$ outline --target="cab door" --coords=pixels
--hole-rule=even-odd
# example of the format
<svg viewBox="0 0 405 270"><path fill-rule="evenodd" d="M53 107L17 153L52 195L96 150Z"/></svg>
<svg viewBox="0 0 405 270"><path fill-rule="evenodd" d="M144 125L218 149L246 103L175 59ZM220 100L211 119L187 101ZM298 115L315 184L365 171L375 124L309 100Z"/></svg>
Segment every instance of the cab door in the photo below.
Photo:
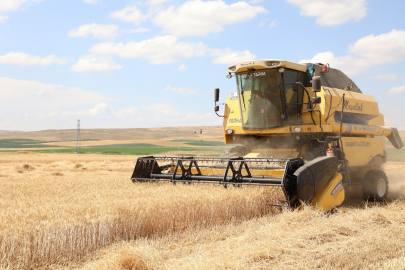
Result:
<svg viewBox="0 0 405 270"><path fill-rule="evenodd" d="M303 96L304 90L302 86L298 84L287 84L292 83L299 82L304 84L305 77L305 73L293 70L286 69L283 74L283 76L285 87L286 105L287 109L288 121L291 124L298 124L302 123L301 115L303 104Z"/></svg>

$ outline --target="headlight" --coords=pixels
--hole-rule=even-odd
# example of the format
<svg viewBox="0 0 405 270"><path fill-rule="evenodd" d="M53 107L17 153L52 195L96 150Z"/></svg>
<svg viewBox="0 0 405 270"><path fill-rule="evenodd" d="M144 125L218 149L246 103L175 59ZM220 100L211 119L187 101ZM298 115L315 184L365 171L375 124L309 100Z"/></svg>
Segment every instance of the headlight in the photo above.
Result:
<svg viewBox="0 0 405 270"><path fill-rule="evenodd" d="M229 71L234 72L236 71L236 66L233 66L229 68Z"/></svg>
<svg viewBox="0 0 405 270"><path fill-rule="evenodd" d="M295 127L294 130L294 132L298 133L302 131L302 128L300 127Z"/></svg>
<svg viewBox="0 0 405 270"><path fill-rule="evenodd" d="M227 134L231 135L232 133L233 135L234 131L233 129L229 129L225 132L227 132Z"/></svg>
<svg viewBox="0 0 405 270"><path fill-rule="evenodd" d="M266 64L268 67L272 67L280 65L280 62L266 62Z"/></svg>

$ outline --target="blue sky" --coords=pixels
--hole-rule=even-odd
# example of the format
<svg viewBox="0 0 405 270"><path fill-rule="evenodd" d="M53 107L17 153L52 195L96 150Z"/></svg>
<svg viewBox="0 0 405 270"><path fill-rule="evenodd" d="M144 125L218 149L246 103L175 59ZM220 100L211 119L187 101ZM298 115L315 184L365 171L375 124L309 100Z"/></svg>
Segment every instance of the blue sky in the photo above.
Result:
<svg viewBox="0 0 405 270"><path fill-rule="evenodd" d="M0 130L34 130L75 128L76 120L81 118L82 128L128 128L197 125L222 125L222 120L213 113L213 89L219 87L223 101L230 92L235 91L236 81L226 79L227 67L237 62L255 59L281 59L293 61L312 61L328 63L348 74L364 93L373 95L379 102L379 107L386 119L386 124L404 130L405 100L405 2L398 0L383 1L359 0L311 0L191 1L163 0L128 1L96 0L0 0Z"/></svg>

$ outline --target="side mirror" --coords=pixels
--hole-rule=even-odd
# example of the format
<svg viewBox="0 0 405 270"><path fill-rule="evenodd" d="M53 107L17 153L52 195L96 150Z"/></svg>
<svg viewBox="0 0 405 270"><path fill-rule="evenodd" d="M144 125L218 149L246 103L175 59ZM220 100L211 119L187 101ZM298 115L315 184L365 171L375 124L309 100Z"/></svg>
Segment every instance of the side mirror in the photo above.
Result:
<svg viewBox="0 0 405 270"><path fill-rule="evenodd" d="M213 101L218 102L219 100L219 88L216 88L215 91L214 96L215 100Z"/></svg>
<svg viewBox="0 0 405 270"><path fill-rule="evenodd" d="M312 91L316 93L316 92L320 92L321 90L321 77L319 76L314 76L312 79Z"/></svg>
<svg viewBox="0 0 405 270"><path fill-rule="evenodd" d="M344 90L351 90L353 87L352 81L351 83L350 81Z"/></svg>
<svg viewBox="0 0 405 270"><path fill-rule="evenodd" d="M214 109L215 112L218 112L219 110L219 106L215 106Z"/></svg>
<svg viewBox="0 0 405 270"><path fill-rule="evenodd" d="M312 102L313 104L317 104L321 103L321 97L312 97Z"/></svg>

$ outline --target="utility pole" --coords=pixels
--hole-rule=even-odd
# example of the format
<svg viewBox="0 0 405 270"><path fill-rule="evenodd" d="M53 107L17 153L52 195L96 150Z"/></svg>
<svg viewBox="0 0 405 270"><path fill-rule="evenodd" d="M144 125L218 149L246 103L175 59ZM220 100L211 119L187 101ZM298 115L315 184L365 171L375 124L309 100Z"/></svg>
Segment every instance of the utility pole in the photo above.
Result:
<svg viewBox="0 0 405 270"><path fill-rule="evenodd" d="M80 120L77 120L77 133L76 140L75 153L81 153L81 144L80 127Z"/></svg>

